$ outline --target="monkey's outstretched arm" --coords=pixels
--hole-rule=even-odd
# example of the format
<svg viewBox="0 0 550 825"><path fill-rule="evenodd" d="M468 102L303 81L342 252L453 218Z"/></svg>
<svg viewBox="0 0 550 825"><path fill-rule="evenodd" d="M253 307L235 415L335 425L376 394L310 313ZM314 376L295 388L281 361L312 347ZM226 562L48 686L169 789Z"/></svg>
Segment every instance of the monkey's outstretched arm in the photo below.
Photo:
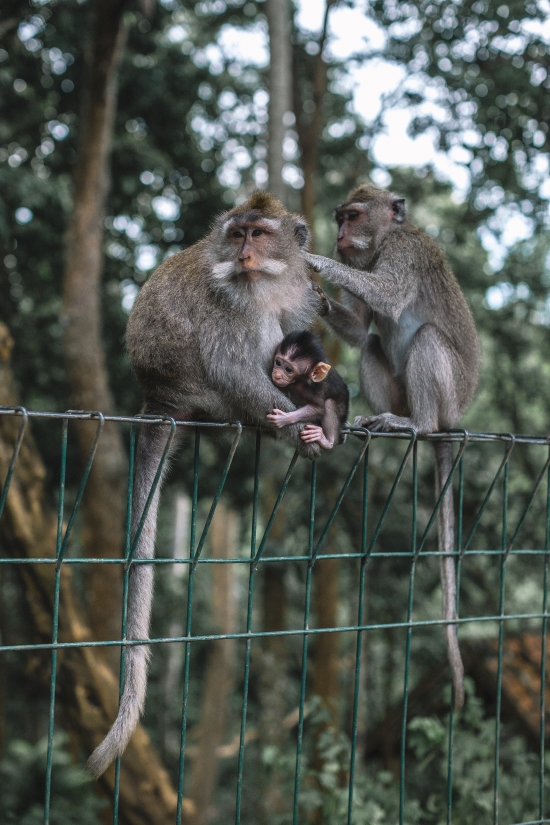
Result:
<svg viewBox="0 0 550 825"><path fill-rule="evenodd" d="M403 273L399 274L383 264L378 264L373 271L356 270L331 259L309 253L302 253L312 267L330 282L343 288L356 297L368 304L374 311L397 321L405 308L414 300L416 292L416 280Z"/></svg>
<svg viewBox="0 0 550 825"><path fill-rule="evenodd" d="M275 408L285 413L292 413L296 409L288 397L279 391L258 364L253 369L250 364L243 365L236 359L230 359L226 356L223 362L223 370L214 368L212 377L220 394L227 399L227 409L234 409L247 420L253 423L265 426L268 416ZM300 436L302 428L299 424L293 423L281 430L282 437L293 445L305 457L316 458L321 454L317 445L305 445ZM244 386L242 377L246 373L248 383Z"/></svg>
<svg viewBox="0 0 550 825"><path fill-rule="evenodd" d="M336 301L330 300L330 307L328 312L322 318L341 339L351 346L362 348L366 344L368 336L368 327L373 313L369 313L366 320L361 319L351 310Z"/></svg>
<svg viewBox="0 0 550 825"><path fill-rule="evenodd" d="M225 353L218 358L214 356L211 366L210 375L211 381L215 389L227 400L228 408L235 408L249 419L254 418L257 423L265 424L265 416L275 408L279 409L285 412L291 412L295 410L295 405L272 382L260 364L243 363L242 359L235 353ZM246 382L242 379L246 374Z"/></svg>
<svg viewBox="0 0 550 825"><path fill-rule="evenodd" d="M286 413L276 408L271 413L267 415L267 419L278 428L282 428L295 423L304 422L319 414L319 408L313 405L306 405L291 412Z"/></svg>
<svg viewBox="0 0 550 825"><path fill-rule="evenodd" d="M373 316L372 310L365 303L360 303L364 310L364 317L360 318L355 312L342 304L328 297L320 285L312 280L312 289L320 296L322 309L320 314L337 335L348 344L352 346L362 347L367 340L367 331Z"/></svg>

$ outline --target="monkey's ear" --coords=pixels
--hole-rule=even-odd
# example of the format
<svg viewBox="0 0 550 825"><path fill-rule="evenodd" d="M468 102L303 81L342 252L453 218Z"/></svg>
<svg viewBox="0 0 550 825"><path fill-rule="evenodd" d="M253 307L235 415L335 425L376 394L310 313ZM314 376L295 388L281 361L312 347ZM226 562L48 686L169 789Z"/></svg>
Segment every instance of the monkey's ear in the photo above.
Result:
<svg viewBox="0 0 550 825"><path fill-rule="evenodd" d="M308 241L309 235L309 231L306 225L302 223L295 224L294 234L300 247L304 247Z"/></svg>
<svg viewBox="0 0 550 825"><path fill-rule="evenodd" d="M399 223L403 222L406 216L405 199L403 198L395 198L392 202L392 209L394 220Z"/></svg>
<svg viewBox="0 0 550 825"><path fill-rule="evenodd" d="M322 362L318 362L314 367L312 371L310 376L312 381L316 382L320 382L324 380L328 374L331 368L329 364Z"/></svg>

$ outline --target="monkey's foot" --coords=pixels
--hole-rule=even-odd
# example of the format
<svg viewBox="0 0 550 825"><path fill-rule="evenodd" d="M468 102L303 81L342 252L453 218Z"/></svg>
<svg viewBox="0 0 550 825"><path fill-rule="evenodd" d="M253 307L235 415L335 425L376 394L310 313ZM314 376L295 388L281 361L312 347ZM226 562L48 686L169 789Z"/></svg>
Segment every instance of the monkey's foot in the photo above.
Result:
<svg viewBox="0 0 550 825"><path fill-rule="evenodd" d="M406 429L417 431L417 427L413 423L410 418L401 417L390 413L384 413L374 416L357 416L354 421L354 426L359 427L364 427L373 432L391 432Z"/></svg>
<svg viewBox="0 0 550 825"><path fill-rule="evenodd" d="M319 458L321 454L320 446L317 442L310 443L306 443L301 441L299 446L297 446L298 451L301 456L308 459L313 460Z"/></svg>
<svg viewBox="0 0 550 825"><path fill-rule="evenodd" d="M311 424L307 424L301 432L301 437L304 442L309 443L317 443L324 449L330 449L333 447L333 443L327 439L321 426Z"/></svg>

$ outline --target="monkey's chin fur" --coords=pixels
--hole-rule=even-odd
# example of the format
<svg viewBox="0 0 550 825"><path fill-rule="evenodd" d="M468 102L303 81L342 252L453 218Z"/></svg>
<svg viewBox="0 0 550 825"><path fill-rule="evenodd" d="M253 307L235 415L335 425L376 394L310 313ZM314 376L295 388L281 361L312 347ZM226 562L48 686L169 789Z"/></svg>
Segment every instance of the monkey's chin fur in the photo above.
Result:
<svg viewBox="0 0 550 825"><path fill-rule="evenodd" d="M263 277L264 273L259 270L243 270L237 273L237 279L245 283L253 283L259 280Z"/></svg>

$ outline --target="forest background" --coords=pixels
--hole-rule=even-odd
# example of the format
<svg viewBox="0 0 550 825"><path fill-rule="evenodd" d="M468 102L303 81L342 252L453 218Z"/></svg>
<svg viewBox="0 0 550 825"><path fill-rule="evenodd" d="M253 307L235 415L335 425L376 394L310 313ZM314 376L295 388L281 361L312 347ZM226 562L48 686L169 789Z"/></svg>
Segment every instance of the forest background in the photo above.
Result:
<svg viewBox="0 0 550 825"><path fill-rule="evenodd" d="M128 416L138 412L141 398L123 346L125 324L136 293L158 262L202 238L216 213L242 200L256 187L267 187L309 220L314 251L331 256L335 234L330 210L359 182L370 180L406 196L411 218L441 244L471 305L482 340L483 364L479 393L462 423L472 431L546 434L550 399L549 90L549 2L330 0L320 6L320 28L309 29L294 4L233 0L121 2L117 0L3 0L0 22L0 237L1 403L36 410L94 409ZM192 735L186 791L188 821L225 821L234 804L235 735L242 682L235 664L237 652L228 645L196 647L189 706ZM44 739L48 718L49 656L3 654L0 688L0 807L17 825L43 822ZM292 777L290 749L299 677L297 649L265 643L251 678L252 748L259 748L241 821L288 822L287 786ZM172 822L178 761L182 677L180 645L156 646L145 726L159 755L152 758L148 739L140 739L122 777L121 816L123 822ZM332 636L313 645L310 678L312 751L302 810L309 821L341 821L346 783L342 760L347 748L351 644ZM93 660L63 658L60 726L69 736L56 740L51 822L107 822L110 810L72 762L82 764L104 722L82 707L83 684L108 717L108 700L97 696L117 691L102 668L118 673L118 651ZM366 642L365 706L358 721L362 750L355 822L395 822L397 740L375 744L403 692L403 654L397 630L387 629ZM98 448L71 550L74 555L120 557L123 551L128 432L107 424ZM3 555L21 557L55 552L48 545L59 479L59 440L50 422L34 422L17 482L28 492L27 531L17 531L10 505L0 525ZM61 595L62 625L68 638L83 626L91 639L120 637L121 567L95 565L74 573ZM51 637L52 578L29 565L24 577L8 565L0 566L0 629L3 645ZM455 822L490 821L489 732L494 707L476 696L472 685L462 739L464 774L456 779ZM423 703L416 712L408 822L439 822L445 802L444 777L436 788L427 752L444 751L443 723L446 708ZM270 564L262 572L258 624L274 630L292 626L300 615L300 573ZM516 718L504 739L510 762L500 807L514 822L527 815L534 769L528 734ZM168 557L181 551L189 508L191 446L176 461L163 500L159 553ZM243 458L213 528L209 553L237 555L245 540L250 470ZM236 627L231 593L242 610L243 579L224 565L226 578L205 577L195 601L195 631ZM391 623L407 601L409 565L384 558L374 566L364 595L369 612ZM316 569L314 612L319 627L345 621L352 572L331 558ZM183 634L186 577L159 574L153 631L160 637ZM407 165L407 141L399 165L389 166L384 144L395 113L408 123L409 135L433 146L433 156L422 166ZM541 563L524 559L508 573L510 609L542 599ZM498 601L498 569L480 558L465 576L466 609ZM357 355L323 332L330 357L349 383L354 413L364 410L357 386ZM418 636L413 683L420 684L444 659L442 638ZM93 434L88 424L74 425L66 489L74 495ZM339 552L355 546L359 503L353 497L330 538ZM428 615L439 615L437 561L432 559L419 583L417 598ZM290 553L301 507L288 505L271 538L278 554ZM371 35L351 38L353 53L340 57L337 32L349 13L361 14ZM518 462L514 491L521 497L540 471L540 456L525 450ZM285 451L271 445L267 498L273 499L289 459ZM482 454L473 462L466 502L479 502L488 457ZM366 85L358 103L355 77L396 76L394 86L379 97ZM397 507L391 525L379 539L388 551L400 543L407 520ZM524 546L542 546L541 509L525 527ZM389 447L378 468L379 498L398 457ZM345 478L342 454L325 461L333 479ZM486 522L479 546L491 546L497 511ZM213 446L206 459L214 477L223 458ZM0 420L0 439L12 444L11 423ZM257 60L250 44L264 41L268 59ZM106 778L98 790L107 794L113 782ZM207 685L226 686L212 698Z"/></svg>

